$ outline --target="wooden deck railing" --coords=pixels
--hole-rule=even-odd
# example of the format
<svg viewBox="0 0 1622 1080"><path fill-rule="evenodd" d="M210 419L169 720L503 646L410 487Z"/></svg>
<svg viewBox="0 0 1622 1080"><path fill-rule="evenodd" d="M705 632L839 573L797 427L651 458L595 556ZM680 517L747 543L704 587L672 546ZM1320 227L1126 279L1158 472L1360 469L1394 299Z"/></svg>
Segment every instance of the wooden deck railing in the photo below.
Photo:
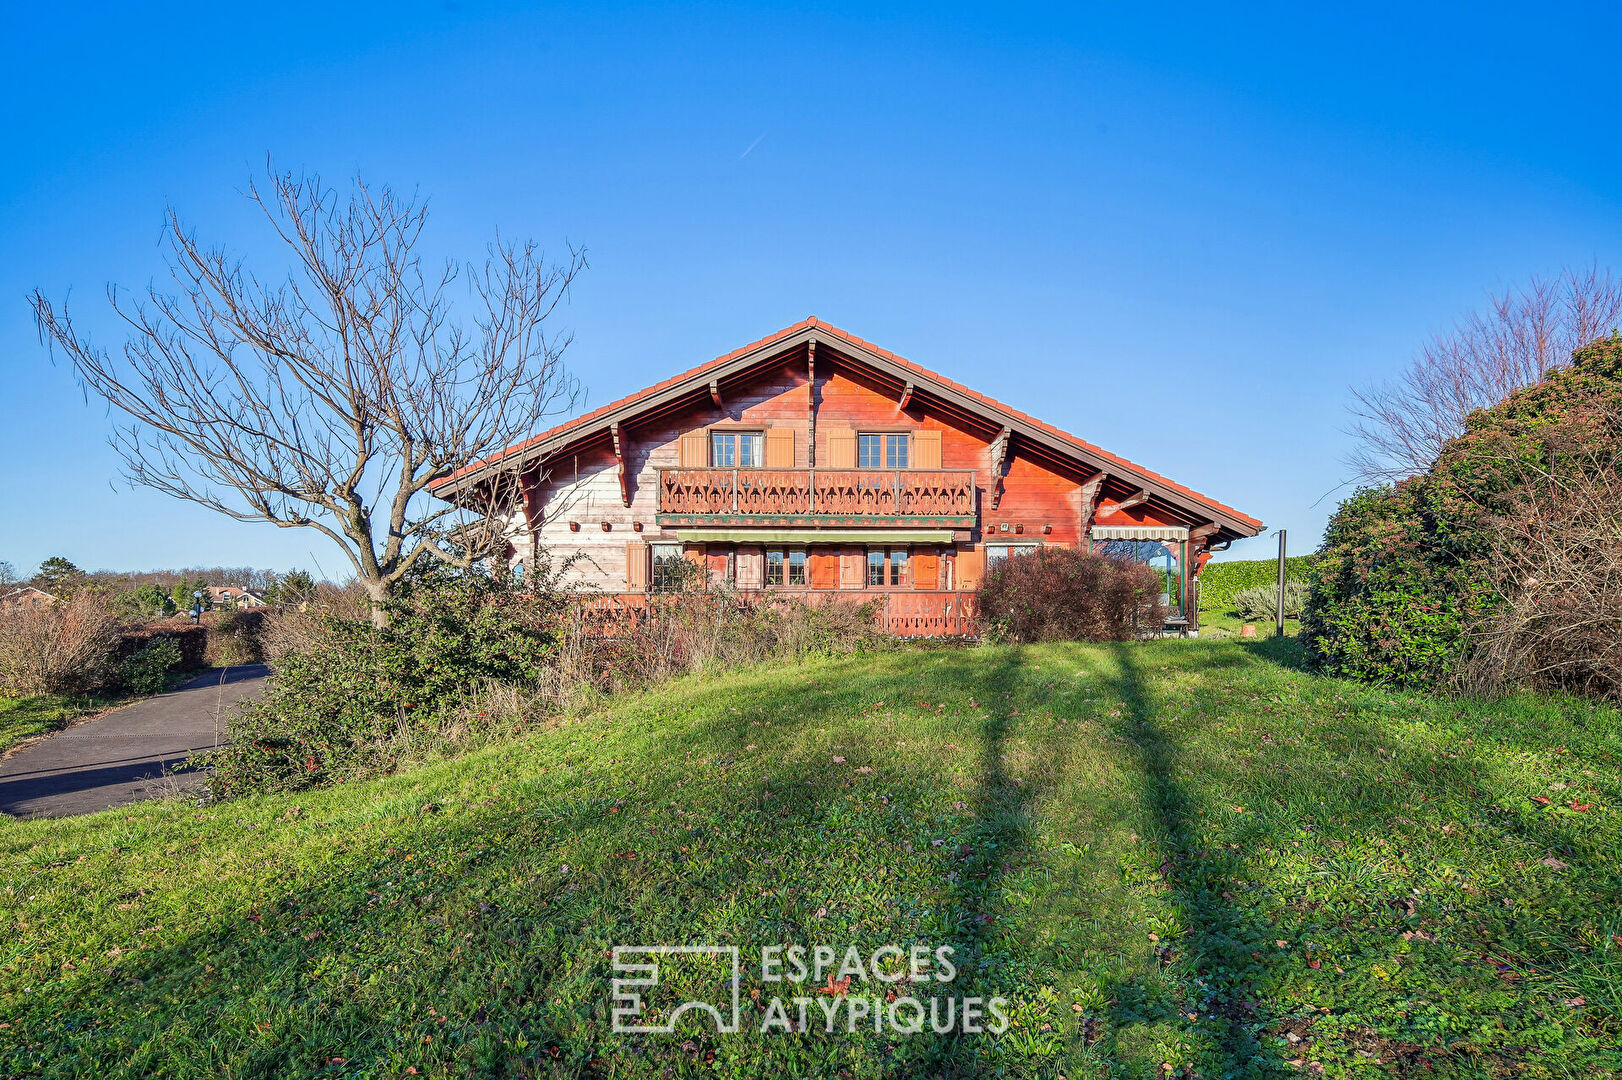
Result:
<svg viewBox="0 0 1622 1080"><path fill-rule="evenodd" d="M959 470L753 469L671 468L659 470L659 513L703 515L797 515L971 517L975 514L974 471Z"/></svg>
<svg viewBox="0 0 1622 1080"><path fill-rule="evenodd" d="M971 638L980 636L978 597L976 592L949 590L807 590L777 588L726 593L692 594L607 593L591 595L580 602L596 633L609 637L627 634L665 608L680 604L731 603L742 605L760 605L791 597L814 605L834 602L875 604L875 623L888 634L909 638Z"/></svg>

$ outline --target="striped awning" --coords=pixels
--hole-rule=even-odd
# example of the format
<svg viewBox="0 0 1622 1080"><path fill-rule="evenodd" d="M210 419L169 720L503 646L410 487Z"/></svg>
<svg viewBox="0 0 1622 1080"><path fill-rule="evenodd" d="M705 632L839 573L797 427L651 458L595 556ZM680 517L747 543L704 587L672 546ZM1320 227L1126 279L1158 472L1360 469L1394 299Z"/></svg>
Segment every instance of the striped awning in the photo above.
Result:
<svg viewBox="0 0 1622 1080"><path fill-rule="evenodd" d="M1156 525L1093 525L1090 534L1092 539L1097 540L1172 541L1184 541L1188 540L1189 530L1185 527Z"/></svg>
<svg viewBox="0 0 1622 1080"><path fill-rule="evenodd" d="M792 529L745 529L693 528L677 530L677 538L682 542L702 543L789 544L797 545L832 544L952 544L953 534L950 530L902 529L882 530Z"/></svg>

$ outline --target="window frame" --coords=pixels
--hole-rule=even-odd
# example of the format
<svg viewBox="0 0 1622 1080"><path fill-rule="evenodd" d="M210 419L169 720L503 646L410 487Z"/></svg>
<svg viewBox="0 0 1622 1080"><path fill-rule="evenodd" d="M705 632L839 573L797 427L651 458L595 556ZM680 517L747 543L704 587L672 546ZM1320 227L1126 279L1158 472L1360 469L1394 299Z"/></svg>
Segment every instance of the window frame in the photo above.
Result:
<svg viewBox="0 0 1622 1080"><path fill-rule="evenodd" d="M706 434L710 468L764 468L766 432L764 428L710 428ZM718 461L718 450L721 445L729 445L732 459L729 464ZM746 439L755 457L754 464L741 464Z"/></svg>
<svg viewBox="0 0 1622 1080"><path fill-rule="evenodd" d="M648 544L649 571L648 576L648 587L651 592L672 592L681 585L679 570L676 576L677 580L671 581L669 571L661 573L661 564L679 563L686 558L683 545L678 542L654 542ZM661 560L659 553L661 549L673 549L674 556Z"/></svg>
<svg viewBox="0 0 1622 1080"><path fill-rule="evenodd" d="M803 547L766 548L764 555L762 582L766 588L809 588L809 552ZM773 571L774 555L776 559L777 575Z"/></svg>
<svg viewBox="0 0 1622 1080"><path fill-rule="evenodd" d="M905 470L911 468L911 430L865 430L856 432L856 468L868 470ZM877 440L875 455L871 460L877 463L865 464L864 444L869 440ZM894 463L899 456L901 463Z"/></svg>
<svg viewBox="0 0 1622 1080"><path fill-rule="evenodd" d="M912 563L910 547L870 547L864 550L864 589L907 589L913 587L911 568ZM876 564L873 556L880 556ZM875 572L878 578L875 582Z"/></svg>
<svg viewBox="0 0 1622 1080"><path fill-rule="evenodd" d="M984 565L987 572L1014 554L1035 554L1043 545L1039 542L999 542L983 544ZM994 549L1001 549L1004 554L994 557L992 553Z"/></svg>

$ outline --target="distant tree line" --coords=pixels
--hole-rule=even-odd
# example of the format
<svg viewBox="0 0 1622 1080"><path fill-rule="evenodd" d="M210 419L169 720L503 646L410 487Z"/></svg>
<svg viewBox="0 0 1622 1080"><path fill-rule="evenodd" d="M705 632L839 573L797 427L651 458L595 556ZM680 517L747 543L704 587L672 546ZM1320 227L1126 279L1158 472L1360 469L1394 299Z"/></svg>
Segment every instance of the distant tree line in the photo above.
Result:
<svg viewBox="0 0 1622 1080"><path fill-rule="evenodd" d="M20 576L12 563L0 560L0 590L27 585L64 599L81 590L92 590L105 596L122 616L141 618L162 618L189 610L194 604L194 593L203 592L203 608L208 611L212 606L207 589L212 586L246 589L262 594L268 603L298 603L309 598L315 592L316 579L304 569L280 571L241 566L194 567L137 571L97 570L85 571L63 556L53 556L44 560L31 576Z"/></svg>

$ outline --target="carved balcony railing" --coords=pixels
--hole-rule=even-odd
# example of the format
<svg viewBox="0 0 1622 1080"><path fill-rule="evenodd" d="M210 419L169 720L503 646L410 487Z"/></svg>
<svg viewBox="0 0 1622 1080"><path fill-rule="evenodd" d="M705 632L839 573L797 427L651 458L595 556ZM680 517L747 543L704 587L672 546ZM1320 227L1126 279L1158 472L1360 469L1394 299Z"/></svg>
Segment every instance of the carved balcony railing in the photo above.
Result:
<svg viewBox="0 0 1622 1080"><path fill-rule="evenodd" d="M659 470L659 516L667 524L721 521L738 524L877 520L892 523L972 526L977 506L973 470L744 469L674 468Z"/></svg>

